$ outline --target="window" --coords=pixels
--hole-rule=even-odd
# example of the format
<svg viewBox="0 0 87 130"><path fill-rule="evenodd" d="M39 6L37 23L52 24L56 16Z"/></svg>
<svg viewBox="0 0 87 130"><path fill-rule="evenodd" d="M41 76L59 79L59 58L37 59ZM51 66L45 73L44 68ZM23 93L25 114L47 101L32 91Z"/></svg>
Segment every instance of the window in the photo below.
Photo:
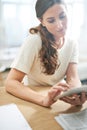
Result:
<svg viewBox="0 0 87 130"><path fill-rule="evenodd" d="M9 47L20 46L18 45L22 44L23 40L26 36L28 33L28 29L33 26L35 26L38 22L38 20L36 18L35 13L34 6L31 2L31 1L27 0L12 0L14 1L8 0L1 0L1 3L0 1L2 8L1 7L2 18L0 19L1 27L1 32L0 32L2 36L1 38L0 36L0 43L3 48L3 46ZM32 1L33 3L34 0ZM36 20L32 20L35 19L36 19Z"/></svg>

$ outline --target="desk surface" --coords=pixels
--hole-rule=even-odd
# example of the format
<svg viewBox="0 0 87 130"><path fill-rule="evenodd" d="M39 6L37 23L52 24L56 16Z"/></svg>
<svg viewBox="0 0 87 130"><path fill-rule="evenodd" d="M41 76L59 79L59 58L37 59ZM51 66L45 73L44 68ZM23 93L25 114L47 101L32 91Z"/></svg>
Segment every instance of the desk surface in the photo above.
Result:
<svg viewBox="0 0 87 130"><path fill-rule="evenodd" d="M20 111L21 111L25 118L32 128L34 130L63 130L59 124L55 121L54 117L59 114L61 113L65 113L76 112L81 110L87 107L87 102L85 103L84 104L82 107L78 107L72 106L68 104L61 101L58 101L51 106L51 108L47 108L34 104L30 102L25 101L21 99L15 97L5 91L5 87L0 87L0 106L3 105L9 104L11 103L15 103L18 107ZM36 91L42 94L46 94L48 89L50 88L48 87L33 87Z"/></svg>

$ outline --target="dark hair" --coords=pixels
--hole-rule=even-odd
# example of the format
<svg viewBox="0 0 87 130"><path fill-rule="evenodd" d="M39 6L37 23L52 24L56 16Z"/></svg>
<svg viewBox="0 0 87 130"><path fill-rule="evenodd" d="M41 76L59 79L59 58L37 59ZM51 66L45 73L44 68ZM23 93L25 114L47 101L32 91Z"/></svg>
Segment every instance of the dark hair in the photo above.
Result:
<svg viewBox="0 0 87 130"><path fill-rule="evenodd" d="M42 40L42 47L39 53L40 60L43 67L43 73L50 75L54 74L56 69L58 68L60 64L59 65L58 54L57 49L54 47L56 46L54 36L49 32L48 31L41 23L40 25L34 28L32 28L28 31L31 31L29 32L33 34L39 32ZM41 18L45 11L50 7L57 3L60 4L64 4L64 1L62 0L37 0L35 8L36 10L36 14L38 18Z"/></svg>
<svg viewBox="0 0 87 130"><path fill-rule="evenodd" d="M43 14L44 14L46 10L55 4L58 4L56 3L61 4L65 4L64 0L37 0L35 8L36 12L36 16L39 18L41 18Z"/></svg>

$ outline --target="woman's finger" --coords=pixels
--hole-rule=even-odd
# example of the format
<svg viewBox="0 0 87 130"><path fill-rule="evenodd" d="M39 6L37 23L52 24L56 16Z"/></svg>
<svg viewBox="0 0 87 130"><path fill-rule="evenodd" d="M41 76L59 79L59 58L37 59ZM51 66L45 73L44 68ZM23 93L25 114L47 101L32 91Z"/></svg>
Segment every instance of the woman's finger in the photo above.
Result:
<svg viewBox="0 0 87 130"><path fill-rule="evenodd" d="M79 96L75 97L64 97L60 100L62 100L72 105L81 105L81 100L80 102Z"/></svg>
<svg viewBox="0 0 87 130"><path fill-rule="evenodd" d="M84 103L87 99L86 94L87 93L83 92L81 94L81 102Z"/></svg>

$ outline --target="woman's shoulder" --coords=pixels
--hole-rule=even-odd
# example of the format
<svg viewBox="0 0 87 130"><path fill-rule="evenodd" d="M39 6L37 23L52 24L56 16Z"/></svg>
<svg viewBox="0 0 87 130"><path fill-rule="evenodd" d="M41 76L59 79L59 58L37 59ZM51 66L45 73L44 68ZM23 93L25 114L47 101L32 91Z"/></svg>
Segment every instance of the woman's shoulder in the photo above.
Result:
<svg viewBox="0 0 87 130"><path fill-rule="evenodd" d="M25 38L23 43L22 46L24 47L25 46L27 48L41 48L41 44L42 44L41 38L39 33L35 34L30 34L29 32L29 35Z"/></svg>
<svg viewBox="0 0 87 130"><path fill-rule="evenodd" d="M74 38L70 37L66 37L67 44L68 43L77 44L79 42Z"/></svg>
<svg viewBox="0 0 87 130"><path fill-rule="evenodd" d="M27 37L26 36L25 41L34 43L36 42L38 43L36 44L41 43L41 38L39 33L31 34L30 32Z"/></svg>
<svg viewBox="0 0 87 130"><path fill-rule="evenodd" d="M71 46L69 47L77 46L78 45L78 41L75 39L71 37L67 37L65 41L66 41L66 45Z"/></svg>

